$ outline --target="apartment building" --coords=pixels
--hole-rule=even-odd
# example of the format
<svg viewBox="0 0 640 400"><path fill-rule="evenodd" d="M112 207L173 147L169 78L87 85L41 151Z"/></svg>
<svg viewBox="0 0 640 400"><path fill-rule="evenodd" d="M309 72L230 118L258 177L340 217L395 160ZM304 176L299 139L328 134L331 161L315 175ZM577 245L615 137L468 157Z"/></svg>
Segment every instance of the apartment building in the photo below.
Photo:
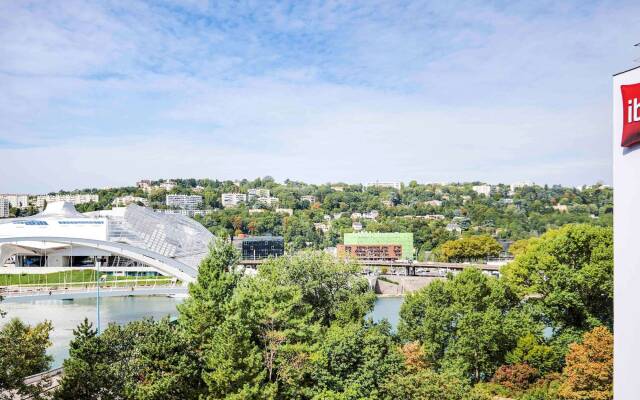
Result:
<svg viewBox="0 0 640 400"><path fill-rule="evenodd" d="M273 207L278 205L279 201L280 200L276 197L258 197L256 200L258 203L268 207Z"/></svg>
<svg viewBox="0 0 640 400"><path fill-rule="evenodd" d="M5 218L9 217L11 205L9 201L5 198L0 197L0 218Z"/></svg>
<svg viewBox="0 0 640 400"><path fill-rule="evenodd" d="M166 195L166 203L167 207L176 208L187 210L194 210L198 208L202 205L203 201L203 196L198 195L169 194L171 195Z"/></svg>
<svg viewBox="0 0 640 400"><path fill-rule="evenodd" d="M126 196L117 197L113 200L112 205L116 207L125 207L131 204L144 204L142 205L147 206L149 205L149 201L145 198L128 195Z"/></svg>
<svg viewBox="0 0 640 400"><path fill-rule="evenodd" d="M221 196L221 200L223 207L227 208L228 207L234 207L242 203L247 203L247 194L241 193L223 193Z"/></svg>
<svg viewBox="0 0 640 400"><path fill-rule="evenodd" d="M389 188L400 190L401 188L401 182L377 182L377 181L373 183L369 183L364 186L368 187L387 188Z"/></svg>
<svg viewBox="0 0 640 400"><path fill-rule="evenodd" d="M36 204L38 208L43 209L45 204L62 201L71 203L75 205L99 201L99 196L96 194L56 194L52 195L43 195L37 196L36 200Z"/></svg>
<svg viewBox="0 0 640 400"><path fill-rule="evenodd" d="M312 204L316 202L317 200L316 196L312 195L305 195L300 197L302 201L307 201Z"/></svg>
<svg viewBox="0 0 640 400"><path fill-rule="evenodd" d="M28 207L28 197L30 197L26 194L0 194L0 199L4 199L8 201L9 202L11 207L18 208L24 208Z"/></svg>
<svg viewBox="0 0 640 400"><path fill-rule="evenodd" d="M248 200L251 201L257 198L266 198L270 197L270 191L269 189L257 188L253 188L248 190Z"/></svg>
<svg viewBox="0 0 640 400"><path fill-rule="evenodd" d="M159 187L163 189L168 192L176 188L178 184L173 181L168 181L160 184L159 183Z"/></svg>
<svg viewBox="0 0 640 400"><path fill-rule="evenodd" d="M476 185L472 187L473 188L471 189L479 195L481 195L490 196L492 189L491 185Z"/></svg>
<svg viewBox="0 0 640 400"><path fill-rule="evenodd" d="M294 211L293 209L289 208L276 208L275 211L277 213L287 214L290 216L292 216Z"/></svg>

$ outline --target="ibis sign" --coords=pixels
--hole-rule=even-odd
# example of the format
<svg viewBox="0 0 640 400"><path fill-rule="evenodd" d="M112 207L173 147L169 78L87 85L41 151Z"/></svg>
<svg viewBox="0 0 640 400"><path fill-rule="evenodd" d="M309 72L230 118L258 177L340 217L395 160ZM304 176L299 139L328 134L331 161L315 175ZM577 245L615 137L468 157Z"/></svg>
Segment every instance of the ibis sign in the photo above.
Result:
<svg viewBox="0 0 640 400"><path fill-rule="evenodd" d="M622 138L621 145L624 147L630 147L640 143L640 83L636 84L624 85L620 85L623 105Z"/></svg>

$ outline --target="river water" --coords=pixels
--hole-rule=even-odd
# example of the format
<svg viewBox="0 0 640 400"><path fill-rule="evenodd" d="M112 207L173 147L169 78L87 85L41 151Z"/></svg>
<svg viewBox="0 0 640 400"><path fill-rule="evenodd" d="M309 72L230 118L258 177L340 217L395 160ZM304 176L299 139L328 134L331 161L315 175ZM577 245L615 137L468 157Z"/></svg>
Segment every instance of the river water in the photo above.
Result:
<svg viewBox="0 0 640 400"><path fill-rule="evenodd" d="M47 352L54 357L52 368L59 367L67 356L69 343L73 337L73 330L87 317L95 326L96 316L96 303L95 299L90 299L33 301L18 303L1 303L0 308L7 312L7 317L0 319L0 326L4 325L11 318L17 317L26 323L33 325L46 319L52 321L54 329L51 335L52 345ZM101 299L101 322L103 330L107 323L113 322L121 324L150 317L156 319L168 316L176 317L177 313L176 306L183 300L161 296L134 296L130 297L109 297ZM376 322L386 317L395 329L397 325L402 298L378 298L371 316Z"/></svg>

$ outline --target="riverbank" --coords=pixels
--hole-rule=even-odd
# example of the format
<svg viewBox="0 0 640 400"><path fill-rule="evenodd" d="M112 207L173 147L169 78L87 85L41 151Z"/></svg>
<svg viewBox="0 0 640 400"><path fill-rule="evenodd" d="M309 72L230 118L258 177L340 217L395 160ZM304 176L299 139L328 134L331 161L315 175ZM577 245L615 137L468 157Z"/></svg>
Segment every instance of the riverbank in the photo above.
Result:
<svg viewBox="0 0 640 400"><path fill-rule="evenodd" d="M375 285L374 290L377 295L385 297L401 297L405 295L416 291L426 286L435 280L446 279L442 277L410 276L380 275L377 279Z"/></svg>

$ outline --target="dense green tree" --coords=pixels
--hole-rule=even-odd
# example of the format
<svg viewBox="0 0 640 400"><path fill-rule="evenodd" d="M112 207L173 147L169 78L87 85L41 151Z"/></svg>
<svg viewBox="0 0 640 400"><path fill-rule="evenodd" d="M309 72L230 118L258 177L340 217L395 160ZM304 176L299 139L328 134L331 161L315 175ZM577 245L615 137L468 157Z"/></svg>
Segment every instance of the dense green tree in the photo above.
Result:
<svg viewBox="0 0 640 400"><path fill-rule="evenodd" d="M411 373L401 373L393 376L389 379L385 380L384 387L384 399L391 400L460 400L473 399L469 382L464 378L450 372L438 373L429 369L424 369Z"/></svg>
<svg viewBox="0 0 640 400"><path fill-rule="evenodd" d="M132 322L123 327L112 324L98 336L96 331L86 319L74 332L75 337L70 346L70 356L64 363L64 376L55 397L62 399L138 399L142 400L161 399L176 399L194 398L202 391L197 358L188 341L177 327L166 318L156 322L149 320Z"/></svg>
<svg viewBox="0 0 640 400"><path fill-rule="evenodd" d="M504 267L502 271L506 283L519 295L540 306L543 322L553 328L556 335L565 330L573 330L579 333L600 325L612 327L613 321L613 240L611 229L585 225L569 225L559 229L548 232L530 245L527 251L517 257L515 261Z"/></svg>
<svg viewBox="0 0 640 400"><path fill-rule="evenodd" d="M530 333L518 339L516 347L506 355L505 361L510 364L521 364L525 363L537 369L542 375L554 371L560 371L563 361L554 350L553 347L545 343L543 339L531 333Z"/></svg>
<svg viewBox="0 0 640 400"><path fill-rule="evenodd" d="M12 390L23 396L38 396L41 388L37 386L28 386L23 383L25 377L45 371L49 368L52 358L46 354L46 350L51 344L49 337L52 327L50 322L45 322L32 326L27 325L14 317L0 331L0 399L11 399L13 395L3 392Z"/></svg>
<svg viewBox="0 0 640 400"><path fill-rule="evenodd" d="M497 278L489 277L473 267L464 271L446 281L436 281L419 291L407 296L401 308L399 330L400 337L406 341L418 341L423 344L427 361L438 370L454 370L463 372L468 378L477 381L490 377L498 366L504 363L505 355L515 347L518 338L536 328L533 323L528 311L522 308L516 295Z"/></svg>
<svg viewBox="0 0 640 400"><path fill-rule="evenodd" d="M390 333L391 327L387 321L379 324L353 322L345 325L333 324L322 338L319 349L314 358L312 375L314 380L315 399L335 398L348 399L374 399L382 397L383 392L382 385L388 378L399 372L402 366L402 357L398 351Z"/></svg>
<svg viewBox="0 0 640 400"><path fill-rule="evenodd" d="M313 309L313 320L327 326L337 318L349 321L359 321L372 310L375 299L375 295L370 291L367 280L360 275L362 267L358 264L341 262L325 252L302 252L292 256L287 256L270 260L261 267L261 274L267 276L275 283L279 285L297 285L301 290L304 302Z"/></svg>
<svg viewBox="0 0 640 400"><path fill-rule="evenodd" d="M226 316L226 307L240 279L240 274L237 270L237 262L239 258L239 253L230 243L222 239L218 239L210 246L209 253L199 265L197 281L189 286L189 297L178 307L180 312L179 322L190 338L196 342L199 347L210 340L215 330Z"/></svg>
<svg viewBox="0 0 640 400"><path fill-rule="evenodd" d="M468 236L455 240L446 242L442 246L438 248L437 252L441 261L451 261L455 262L475 260L482 260L488 257L494 257L499 255L502 250L502 246L494 239L484 234L479 236Z"/></svg>

